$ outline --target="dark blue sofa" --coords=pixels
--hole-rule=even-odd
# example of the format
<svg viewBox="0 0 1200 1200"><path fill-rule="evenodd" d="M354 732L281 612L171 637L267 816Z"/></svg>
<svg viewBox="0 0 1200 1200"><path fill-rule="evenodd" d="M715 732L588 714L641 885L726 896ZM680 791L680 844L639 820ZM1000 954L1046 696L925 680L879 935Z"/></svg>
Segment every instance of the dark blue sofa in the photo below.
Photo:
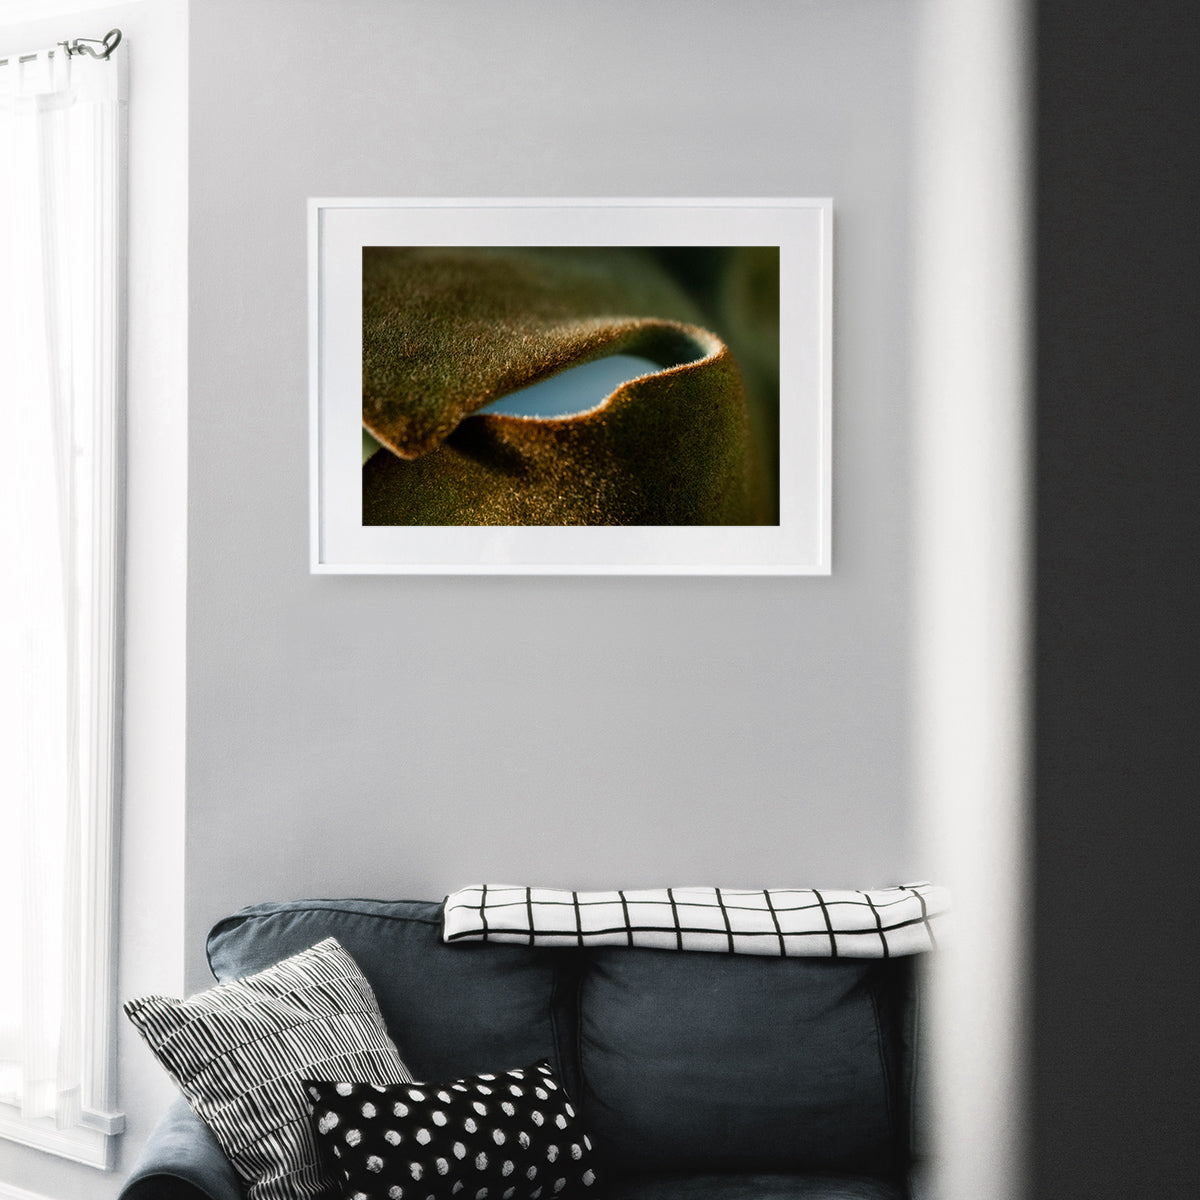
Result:
<svg viewBox="0 0 1200 1200"><path fill-rule="evenodd" d="M447 945L440 942L441 904L415 901L320 900L251 906L220 922L208 937L209 962L218 980L248 975L332 935L349 951L370 981L391 1034L415 1079L448 1079L551 1059L596 1146L602 1200L908 1200L913 1169L919 960L913 959L801 959L621 948L547 950L484 943ZM121 1200L243 1200L237 1177L209 1131L180 1100L166 1113L121 1193Z"/></svg>

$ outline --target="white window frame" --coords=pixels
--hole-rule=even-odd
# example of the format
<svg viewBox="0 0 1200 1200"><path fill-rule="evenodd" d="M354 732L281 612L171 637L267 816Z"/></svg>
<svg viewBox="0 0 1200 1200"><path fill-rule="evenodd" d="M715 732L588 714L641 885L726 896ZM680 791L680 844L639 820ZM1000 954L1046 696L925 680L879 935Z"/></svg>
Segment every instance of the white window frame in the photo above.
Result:
<svg viewBox="0 0 1200 1200"><path fill-rule="evenodd" d="M90 582L95 601L95 636L90 690L81 696L82 744L86 749L88 802L81 807L81 896L83 906L81 1111L78 1123L60 1130L52 1118L23 1118L18 1107L0 1101L0 1137L106 1171L114 1168L116 1138L125 1130L125 1116L116 1107L117 928L123 602L124 481L123 464L126 355L126 216L128 137L127 107L128 87L127 55L122 51L111 56L110 68L117 71L118 115L111 128L102 132L114 171L111 189L102 200L96 235L105 248L105 269L95 289L95 316L111 348L95 398L94 535Z"/></svg>

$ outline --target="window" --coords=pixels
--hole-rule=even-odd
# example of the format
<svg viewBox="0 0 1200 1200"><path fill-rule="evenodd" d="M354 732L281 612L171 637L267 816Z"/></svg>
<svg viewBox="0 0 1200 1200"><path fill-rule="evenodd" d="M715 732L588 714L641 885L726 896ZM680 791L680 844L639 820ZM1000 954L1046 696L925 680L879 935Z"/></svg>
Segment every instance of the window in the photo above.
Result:
<svg viewBox="0 0 1200 1200"><path fill-rule="evenodd" d="M123 1120L112 1111L114 1014L114 843L117 779L120 512L117 482L122 378L121 277L123 55L110 56L121 36L116 30L105 39L0 59L0 366L0 405L6 434L0 442L0 689L0 906L6 915L0 932L0 1134L100 1167L110 1166L110 1142Z"/></svg>

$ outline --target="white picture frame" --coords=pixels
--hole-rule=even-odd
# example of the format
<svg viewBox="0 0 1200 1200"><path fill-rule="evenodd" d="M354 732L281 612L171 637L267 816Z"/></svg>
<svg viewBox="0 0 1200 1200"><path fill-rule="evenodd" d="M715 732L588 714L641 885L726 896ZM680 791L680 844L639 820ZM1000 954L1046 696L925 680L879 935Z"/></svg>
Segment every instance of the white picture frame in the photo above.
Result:
<svg viewBox="0 0 1200 1200"><path fill-rule="evenodd" d="M832 202L829 198L713 199L514 199L314 198L309 200L310 566L313 573L547 574L678 574L823 575L831 572ZM369 246L607 246L778 246L780 257L779 523L775 525L569 526L363 526L361 489L362 251Z"/></svg>

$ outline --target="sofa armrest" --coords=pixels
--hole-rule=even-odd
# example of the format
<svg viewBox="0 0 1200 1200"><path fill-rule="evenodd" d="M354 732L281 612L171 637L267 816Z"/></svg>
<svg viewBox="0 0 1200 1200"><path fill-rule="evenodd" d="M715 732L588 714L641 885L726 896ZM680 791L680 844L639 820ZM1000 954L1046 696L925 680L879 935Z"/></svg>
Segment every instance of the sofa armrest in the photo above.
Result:
<svg viewBox="0 0 1200 1200"><path fill-rule="evenodd" d="M244 1194L235 1171L209 1129L192 1111L183 1099L178 1099L167 1111L153 1131L138 1162L119 1195L118 1200L244 1200Z"/></svg>

